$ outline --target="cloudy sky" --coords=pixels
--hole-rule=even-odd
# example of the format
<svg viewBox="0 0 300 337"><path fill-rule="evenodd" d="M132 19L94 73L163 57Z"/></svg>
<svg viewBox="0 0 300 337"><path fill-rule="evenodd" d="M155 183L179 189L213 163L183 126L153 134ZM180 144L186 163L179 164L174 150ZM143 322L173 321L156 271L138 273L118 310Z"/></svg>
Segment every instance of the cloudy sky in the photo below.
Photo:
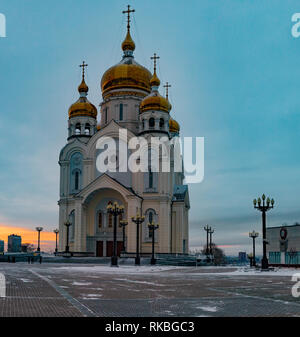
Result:
<svg viewBox="0 0 300 337"><path fill-rule="evenodd" d="M252 199L264 193L275 199L276 207L268 214L268 225L275 226L300 220L299 198L300 182L299 176L300 152L299 144L300 118L299 80L300 76L300 40L291 35L291 16L300 10L299 1L262 0L171 0L133 1L129 2L136 10L132 24L132 34L137 46L135 56L138 62L151 69L150 56L156 51L161 58L159 62L159 75L162 82L168 81L172 84L170 99L173 106L172 114L181 125L183 136L205 136L205 180L200 184L190 185L191 210L190 214L191 248L201 247L205 240L204 224L209 224L215 228L215 242L224 248L227 254L250 249L249 230L261 230L260 214L253 211ZM67 109L78 97L77 88L81 77L78 65L84 60L88 63L87 80L90 89L89 98L96 106L101 102L100 79L105 70L121 59L120 45L125 36L126 24L121 12L129 1L79 0L0 0L0 10L7 18L7 38L0 38L0 236L6 240L7 233L24 231L27 240L33 240L31 229L40 224L50 233L57 226L58 218L59 151L67 141ZM54 234L46 233L44 245L53 245Z"/></svg>

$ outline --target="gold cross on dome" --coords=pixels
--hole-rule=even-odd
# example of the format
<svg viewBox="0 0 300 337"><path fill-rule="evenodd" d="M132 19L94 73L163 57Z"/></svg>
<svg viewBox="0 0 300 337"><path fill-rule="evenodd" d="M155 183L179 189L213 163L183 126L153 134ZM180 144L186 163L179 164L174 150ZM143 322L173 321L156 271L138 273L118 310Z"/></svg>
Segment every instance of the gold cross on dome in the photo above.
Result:
<svg viewBox="0 0 300 337"><path fill-rule="evenodd" d="M78 66L82 68L82 76L84 80L85 74L85 67L88 67L88 64L85 63L85 61L83 61L82 65L80 65Z"/></svg>
<svg viewBox="0 0 300 337"><path fill-rule="evenodd" d="M155 52L153 57L151 57L151 60L154 60L154 72L156 72L156 68L157 62L156 61L161 58L158 56L157 55Z"/></svg>
<svg viewBox="0 0 300 337"><path fill-rule="evenodd" d="M127 14L127 22L128 20L127 28L129 32L130 29L130 23L131 21L130 14L135 12L135 11L133 8L131 11L130 6L129 4L128 6L128 10L126 11L121 12L124 14Z"/></svg>
<svg viewBox="0 0 300 337"><path fill-rule="evenodd" d="M166 88L166 97L168 100L169 94L169 88L171 88L171 86L167 81L165 86L164 84L164 88Z"/></svg>

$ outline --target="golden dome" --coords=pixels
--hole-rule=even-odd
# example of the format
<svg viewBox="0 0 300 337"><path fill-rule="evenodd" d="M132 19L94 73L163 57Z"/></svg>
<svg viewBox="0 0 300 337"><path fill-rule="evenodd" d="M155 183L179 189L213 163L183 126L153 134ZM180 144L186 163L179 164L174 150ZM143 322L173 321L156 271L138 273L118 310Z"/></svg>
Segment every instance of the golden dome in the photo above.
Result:
<svg viewBox="0 0 300 337"><path fill-rule="evenodd" d="M155 110L164 111L168 113L169 113L172 107L168 100L164 97L159 94L158 90L159 84L160 86L160 81L156 74L156 68L152 77L150 81L152 90L150 94L142 100L140 107L141 112L143 112L151 110Z"/></svg>
<svg viewBox="0 0 300 337"><path fill-rule="evenodd" d="M78 88L79 94L80 92L80 97L77 102L76 102L70 106L69 111L69 118L77 116L86 116L96 118L97 116L97 109L93 104L89 102L86 96L87 96L88 91L88 87L85 82L83 78L81 83Z"/></svg>
<svg viewBox="0 0 300 337"><path fill-rule="evenodd" d="M156 74L156 73L155 71L150 81L150 86L152 87L154 86L159 87L161 82L160 81Z"/></svg>
<svg viewBox="0 0 300 337"><path fill-rule="evenodd" d="M135 44L131 37L130 32L129 30L127 33L127 35L125 39L122 44L122 50L124 51L128 50L133 51L135 50Z"/></svg>
<svg viewBox="0 0 300 337"><path fill-rule="evenodd" d="M175 120L171 118L170 117L169 124L169 131L172 133L179 133L180 131L180 127L179 123Z"/></svg>
<svg viewBox="0 0 300 337"><path fill-rule="evenodd" d="M122 44L122 48L124 52L123 58L120 63L108 69L104 74L101 81L102 94L104 98L108 92L115 89L122 89L126 88L133 89L138 89L144 91L146 96L151 90L150 84L150 80L152 76L150 72L144 67L137 63L134 59L133 52L135 49L135 44L131 37L129 27L127 33L125 40Z"/></svg>
<svg viewBox="0 0 300 337"><path fill-rule="evenodd" d="M79 93L84 92L86 92L87 93L89 89L84 80L84 78L78 88Z"/></svg>
<svg viewBox="0 0 300 337"><path fill-rule="evenodd" d="M98 124L97 125L97 130L100 131L101 127L100 123Z"/></svg>
<svg viewBox="0 0 300 337"><path fill-rule="evenodd" d="M131 58L124 58L120 63L112 67L105 72L102 78L101 85L103 97L108 92L113 89L130 88L139 89L147 92L148 94L150 91L150 85L151 73L144 67L140 65Z"/></svg>
<svg viewBox="0 0 300 337"><path fill-rule="evenodd" d="M93 104L88 101L86 97L80 97L78 101L73 104L69 109L69 117L82 116L86 116L96 118L97 116L97 109Z"/></svg>
<svg viewBox="0 0 300 337"><path fill-rule="evenodd" d="M164 111L168 113L169 113L171 109L171 105L167 99L160 95L158 91L154 91L156 92L153 92L142 101L140 106L141 112L143 112L151 110L157 110Z"/></svg>

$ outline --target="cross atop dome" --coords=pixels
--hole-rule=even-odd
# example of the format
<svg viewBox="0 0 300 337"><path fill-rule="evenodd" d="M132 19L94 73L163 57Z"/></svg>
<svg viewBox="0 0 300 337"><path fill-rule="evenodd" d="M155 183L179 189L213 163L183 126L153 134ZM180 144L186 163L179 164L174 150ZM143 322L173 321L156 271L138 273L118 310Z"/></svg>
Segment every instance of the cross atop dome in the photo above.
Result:
<svg viewBox="0 0 300 337"><path fill-rule="evenodd" d="M85 67L88 67L88 63L87 65L85 62L84 60L83 62L80 66L79 64L79 67L82 68L82 78L84 81L85 77Z"/></svg>
<svg viewBox="0 0 300 337"><path fill-rule="evenodd" d="M151 60L154 60L154 73L156 73L157 60L161 58L158 56L157 55L155 52L153 57L151 57Z"/></svg>
<svg viewBox="0 0 300 337"><path fill-rule="evenodd" d="M127 14L127 27L129 33L130 30L130 23L131 21L130 14L135 12L135 11L133 8L131 11L130 6L131 5L126 6L128 7L127 11L124 11L121 13L126 14Z"/></svg>
<svg viewBox="0 0 300 337"><path fill-rule="evenodd" d="M168 83L170 82L166 82L166 85L164 85L164 88L166 88L166 97L168 100L169 94L169 88L173 87Z"/></svg>

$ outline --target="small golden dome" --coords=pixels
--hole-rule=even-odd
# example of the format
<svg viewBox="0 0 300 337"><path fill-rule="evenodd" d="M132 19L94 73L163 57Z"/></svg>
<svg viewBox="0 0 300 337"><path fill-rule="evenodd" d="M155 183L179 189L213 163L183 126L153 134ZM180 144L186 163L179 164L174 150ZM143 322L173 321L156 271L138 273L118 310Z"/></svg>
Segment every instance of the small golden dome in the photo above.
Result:
<svg viewBox="0 0 300 337"><path fill-rule="evenodd" d="M100 131L101 127L100 123L98 124L97 125L97 130Z"/></svg>
<svg viewBox="0 0 300 337"><path fill-rule="evenodd" d="M131 39L130 31L128 31L125 39L122 44L122 50L124 51L128 50L133 51L135 50L135 44L132 38Z"/></svg>
<svg viewBox="0 0 300 337"><path fill-rule="evenodd" d="M77 116L86 116L96 118L97 116L97 109L93 104L88 101L86 97L80 97L78 101L73 104L69 109L69 118Z"/></svg>
<svg viewBox="0 0 300 337"><path fill-rule="evenodd" d="M158 77L157 76L156 72L155 71L150 81L151 88L152 87L159 87L161 82L160 81Z"/></svg>
<svg viewBox="0 0 300 337"><path fill-rule="evenodd" d="M170 117L169 124L169 131L172 133L179 133L180 131L180 127L179 123L175 120L171 118Z"/></svg>
<svg viewBox="0 0 300 337"><path fill-rule="evenodd" d="M164 111L168 113L169 113L172 107L168 100L164 97L160 95L158 91L154 91L142 101L140 106L141 112L143 112L151 110L157 110Z"/></svg>
<svg viewBox="0 0 300 337"><path fill-rule="evenodd" d="M84 79L82 79L82 81L78 88L79 93L85 92L86 93L87 93L89 89L87 85L86 84Z"/></svg>

